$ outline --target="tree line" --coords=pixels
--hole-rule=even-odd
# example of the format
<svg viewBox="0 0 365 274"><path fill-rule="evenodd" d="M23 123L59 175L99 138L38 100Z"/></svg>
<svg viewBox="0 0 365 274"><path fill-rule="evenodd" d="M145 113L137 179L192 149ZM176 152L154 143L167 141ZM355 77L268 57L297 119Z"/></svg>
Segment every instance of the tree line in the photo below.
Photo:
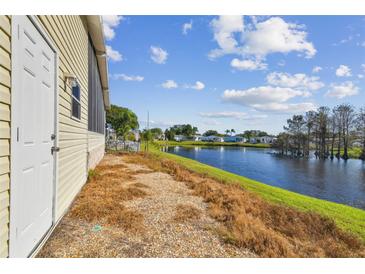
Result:
<svg viewBox="0 0 365 274"><path fill-rule="evenodd" d="M281 154L297 157L308 157L313 149L316 157L323 159L330 158L349 159L349 149L355 141L361 146L361 152L359 158L365 160L365 107L361 108L357 111L351 104L341 104L331 109L325 106L321 106L315 111L309 111L302 115L294 115L289 119L284 127L284 131L277 136L275 146L280 149ZM111 124L118 139L126 140L131 131L139 129L138 119L135 113L127 108L112 105L106 116L107 123ZM169 140L173 140L176 135L184 135L188 137L192 137L198 133L198 128L189 124L175 125L165 130L164 135ZM160 128L154 128L140 133L143 140L156 139L164 134ZM247 130L242 133L237 135L248 139L251 137L258 137L268 135L266 132L257 130ZM208 136L212 135L219 136L225 136L214 130L207 130L203 135ZM225 131L226 136L235 134L235 129L227 130Z"/></svg>
<svg viewBox="0 0 365 274"><path fill-rule="evenodd" d="M183 135L188 137L192 137L198 133L198 128L189 124L183 124L181 125L175 125L167 129L166 129L164 133L166 138L169 140L173 140L176 135Z"/></svg>
<svg viewBox="0 0 365 274"><path fill-rule="evenodd" d="M316 157L321 159L332 158L343 159L347 160L349 157L349 149L354 141L361 144L361 153L359 158L365 160L365 107L361 108L357 112L353 105L344 103L336 106L331 109L325 106L321 106L315 111L309 111L302 115L294 115L289 119L284 127L284 131L277 136L277 140L275 146L281 150L281 154L297 157L308 157L312 149Z"/></svg>
<svg viewBox="0 0 365 274"><path fill-rule="evenodd" d="M267 136L268 134L267 132L259 130L246 130L242 133L237 134L236 133L235 129L226 129L224 133L220 133L216 130L211 129L206 131L201 135L206 136L214 136L221 137L237 135L237 136L244 137L249 140L252 137L258 137ZM169 140L174 140L175 135L183 135L187 137L192 137L198 133L198 128L189 124L186 124L182 125L175 125L165 130L164 133L165 137ZM151 131L153 130L157 132L157 128L153 129L151 129ZM158 133L162 133L163 132L159 129ZM162 134L156 134L159 136Z"/></svg>

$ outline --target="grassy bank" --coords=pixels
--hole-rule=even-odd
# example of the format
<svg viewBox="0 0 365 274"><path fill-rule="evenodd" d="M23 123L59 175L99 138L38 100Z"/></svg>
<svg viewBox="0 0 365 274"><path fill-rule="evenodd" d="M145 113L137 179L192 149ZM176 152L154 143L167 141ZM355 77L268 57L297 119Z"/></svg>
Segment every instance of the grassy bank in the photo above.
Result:
<svg viewBox="0 0 365 274"><path fill-rule="evenodd" d="M265 148L269 148L272 146L269 144L265 144L261 143L255 144L245 143L225 142L213 142L193 141L184 141L180 142L172 141L157 141L155 142L159 145L170 146L219 146L240 147L244 147Z"/></svg>
<svg viewBox="0 0 365 274"><path fill-rule="evenodd" d="M354 159L359 159L360 155L361 155L362 149L359 147L352 147L354 148L349 148L348 150L348 154L349 158ZM338 150L336 148L334 151L334 154L336 154ZM341 149L341 155L343 155L343 149Z"/></svg>
<svg viewBox="0 0 365 274"><path fill-rule="evenodd" d="M275 187L244 177L201 163L197 161L176 155L167 153L160 151L158 145L150 145L150 153L152 153L158 157L170 159L190 170L213 178L226 183L233 184L238 184L250 191L256 193L266 200L275 203L295 208L304 211L311 211L330 218L334 220L339 227L361 237L365 242L365 211L363 210L344 205L315 198L303 195L279 188Z"/></svg>

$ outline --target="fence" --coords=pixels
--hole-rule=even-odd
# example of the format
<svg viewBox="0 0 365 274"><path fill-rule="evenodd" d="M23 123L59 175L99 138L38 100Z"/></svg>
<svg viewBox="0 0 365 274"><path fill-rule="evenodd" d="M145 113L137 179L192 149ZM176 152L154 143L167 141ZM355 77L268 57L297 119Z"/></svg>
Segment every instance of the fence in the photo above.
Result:
<svg viewBox="0 0 365 274"><path fill-rule="evenodd" d="M120 140L110 140L106 142L106 148L109 150L115 150L135 152L139 152L141 147L140 142L126 141L125 142Z"/></svg>

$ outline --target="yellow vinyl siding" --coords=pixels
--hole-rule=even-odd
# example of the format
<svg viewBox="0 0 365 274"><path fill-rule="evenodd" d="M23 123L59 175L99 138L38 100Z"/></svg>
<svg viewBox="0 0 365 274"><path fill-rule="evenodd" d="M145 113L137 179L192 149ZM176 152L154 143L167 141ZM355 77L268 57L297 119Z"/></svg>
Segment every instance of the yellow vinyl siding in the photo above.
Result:
<svg viewBox="0 0 365 274"><path fill-rule="evenodd" d="M11 91L10 93L11 81L11 17L0 15L0 257L8 257L9 225L9 204L10 200L9 198L10 176L9 174L10 168L9 148L10 144L10 100Z"/></svg>
<svg viewBox="0 0 365 274"><path fill-rule="evenodd" d="M40 16L38 17L57 48L59 56L58 61L58 90L59 94L58 125L59 143L60 151L58 154L58 182L56 192L56 220L63 214L86 181L87 175L87 139L88 107L87 103L88 97L88 34L86 22L82 16ZM81 88L81 121L71 118L71 90L64 80L64 73L71 73L76 75Z"/></svg>
<svg viewBox="0 0 365 274"><path fill-rule="evenodd" d="M58 154L57 186L56 191L56 221L60 218L65 212L86 181L87 177L88 151L102 147L104 143L104 135L88 132L88 34L86 18L82 16L37 16L38 20L57 49L58 57L57 77L58 83L57 89L58 95L58 118L57 131L60 150ZM11 16L0 16L0 257L8 257L9 241L9 228L10 178L10 150L11 86ZM71 118L71 90L64 80L64 73L71 73L76 76L81 88L81 120Z"/></svg>
<svg viewBox="0 0 365 274"><path fill-rule="evenodd" d="M89 141L88 150L89 152L100 147L100 146L104 147L105 145L105 138L104 134L102 134L94 132L89 131L88 133L89 135Z"/></svg>
<svg viewBox="0 0 365 274"><path fill-rule="evenodd" d="M104 156L105 146L105 135L103 134L98 133L90 131L88 133L88 169L93 169L102 158Z"/></svg>

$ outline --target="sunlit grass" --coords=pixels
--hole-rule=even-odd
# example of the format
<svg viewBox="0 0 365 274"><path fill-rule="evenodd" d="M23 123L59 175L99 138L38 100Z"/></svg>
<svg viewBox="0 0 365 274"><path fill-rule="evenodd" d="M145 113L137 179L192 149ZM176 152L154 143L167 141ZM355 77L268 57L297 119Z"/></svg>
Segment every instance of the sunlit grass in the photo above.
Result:
<svg viewBox="0 0 365 274"><path fill-rule="evenodd" d="M361 237L365 242L365 211L345 205L319 199L296 193L287 190L272 186L241 176L213 167L188 158L164 152L160 150L158 145L149 145L149 151L159 157L166 158L177 162L190 170L219 180L226 183L230 183L238 184L248 190L258 194L265 199L271 202L292 207L304 211L312 211L333 219L338 226Z"/></svg>
<svg viewBox="0 0 365 274"><path fill-rule="evenodd" d="M358 159L359 159L360 155L361 155L362 149L359 147L352 147L354 148L349 148L348 150L348 154L349 158ZM338 150L336 149L334 149L334 154L336 154ZM344 151L342 148L341 150L341 154L342 156Z"/></svg>

